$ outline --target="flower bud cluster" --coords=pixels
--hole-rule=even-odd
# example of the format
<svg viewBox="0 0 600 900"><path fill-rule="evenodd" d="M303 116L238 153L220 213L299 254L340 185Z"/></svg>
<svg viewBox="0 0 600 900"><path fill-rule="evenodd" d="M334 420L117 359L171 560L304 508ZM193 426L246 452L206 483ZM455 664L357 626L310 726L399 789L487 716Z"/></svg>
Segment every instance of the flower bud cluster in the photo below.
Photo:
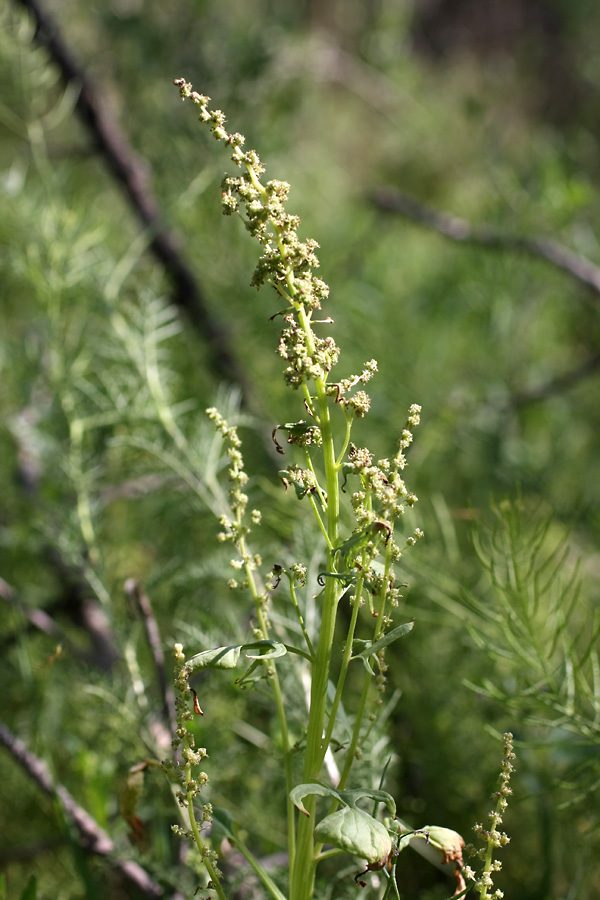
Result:
<svg viewBox="0 0 600 900"><path fill-rule="evenodd" d="M178 643L173 649L176 662L175 696L176 727L172 743L173 750L179 753L179 760L170 759L163 762L162 766L181 786L175 795L181 807L187 809L208 782L208 775L203 770L194 774L193 769L197 768L208 755L205 748L196 748L194 737L188 729L188 724L195 717L189 708L190 689L188 684L189 674L182 645ZM205 805L202 809L201 823L209 821L211 811L209 805ZM178 827L173 829L177 835L194 839L193 834Z"/></svg>
<svg viewBox="0 0 600 900"><path fill-rule="evenodd" d="M222 514L218 519L223 530L216 536L220 542L231 542L237 547L241 558L232 559L229 564L237 571L244 569L247 575L258 568L262 562L259 555L250 553L244 540L251 530L249 525L245 523L244 517L249 499L242 489L248 483L248 476L244 468L244 462L240 449L241 443L235 426L230 426L216 408L211 408L206 411L208 416L224 439L226 446L226 453L229 461L228 476L230 485L229 490L229 499L232 515ZM247 577L239 581L233 578L228 581L228 586L233 589L249 587ZM250 516L251 524L260 525L261 515L259 510L252 510Z"/></svg>
<svg viewBox="0 0 600 900"><path fill-rule="evenodd" d="M370 406L370 399L366 392L360 390L350 397L345 396L350 390L358 384L366 384L373 376L377 371L377 361L373 359L366 363L363 370L360 375L354 376L340 380L340 381L328 387L328 392L330 396L334 396L336 401L343 409L351 411L358 418L364 417L368 413Z"/></svg>
<svg viewBox="0 0 600 900"><path fill-rule="evenodd" d="M418 425L420 420L420 406L413 404L410 408L408 417L402 432L398 451L392 460L383 459L374 464L370 452L365 448L359 449L353 444L349 445L345 470L346 478L353 474L360 476L361 489L353 494L352 503L358 524L362 527L374 521L384 521L391 527L396 519L404 513L406 506L412 507L417 501L416 495L408 491L400 472L407 464L403 451L413 440L412 429ZM407 539L407 545L412 546L423 534L418 528L413 535Z"/></svg>
<svg viewBox="0 0 600 900"><path fill-rule="evenodd" d="M513 748L513 736L510 732L503 735L504 745L502 766L498 782L498 788L491 796L496 802L496 806L489 814L489 828L484 828L483 824L477 823L473 829L483 845L479 850L471 845L466 849L473 856L477 856L485 862L485 867L482 874L478 879L470 867L465 867L463 874L468 878L475 882L475 886L479 891L481 898L489 898L489 900L501 900L504 895L500 889L491 894L489 892L493 887L492 873L501 871L502 866L501 862L492 858L494 849L502 848L509 843L510 839L505 832L499 830L508 802L507 798L511 795L510 781L514 768L515 754Z"/></svg>
<svg viewBox="0 0 600 900"><path fill-rule="evenodd" d="M285 326L281 333L277 353L289 364L284 373L284 378L287 384L294 389L299 387L310 379L324 379L338 361L340 352L334 340L329 336L320 339L311 333L310 339L313 346L309 346L309 337L304 329L292 314L288 313L284 317Z"/></svg>
<svg viewBox="0 0 600 900"><path fill-rule="evenodd" d="M260 179L264 172L264 167L255 151L243 152L244 137L237 133L229 134L225 127L226 119L221 110L209 110L209 98L192 90L192 85L182 79L175 79L182 99L190 99L199 109L199 120L209 124L214 137L233 148L232 160L242 171L239 176L225 178L222 184L222 204L225 215L240 213L247 229L262 245L262 252L251 281L256 288L267 282L288 302L291 314L285 316L286 323L279 345L279 354L289 363L285 373L286 383L296 388L313 378L323 378L336 362L340 352L332 338L318 338L311 332L310 336L293 315L301 310L310 317L312 311L320 309L329 292L328 285L312 273L320 265L316 252L318 244L313 240L300 241L297 234L301 219L285 210L290 185L280 180L270 180L263 185ZM364 407L364 400L358 402L359 409Z"/></svg>

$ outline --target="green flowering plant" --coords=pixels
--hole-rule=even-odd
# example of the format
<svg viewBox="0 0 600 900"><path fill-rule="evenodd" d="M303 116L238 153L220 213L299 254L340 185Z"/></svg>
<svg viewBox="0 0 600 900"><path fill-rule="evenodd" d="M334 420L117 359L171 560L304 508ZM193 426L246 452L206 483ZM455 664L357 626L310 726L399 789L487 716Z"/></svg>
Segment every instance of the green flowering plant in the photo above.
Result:
<svg viewBox="0 0 600 900"><path fill-rule="evenodd" d="M219 842L225 838L243 855L269 894L279 900L308 900L314 896L317 865L337 855L349 854L367 862L366 872L382 871L386 896L398 896L394 864L407 828L399 826L394 799L384 790L350 787L363 746L374 728L386 680L385 652L391 644L411 632L414 622L394 623L401 594L394 567L423 534L419 527L404 534L397 524L418 499L405 484L406 453L420 419L420 406L412 404L392 457L376 460L370 450L351 441L355 424L366 416L371 402L364 388L378 369L375 359L368 360L357 375L337 376L340 350L328 332L334 320L320 311L328 296L328 285L314 274L319 265L316 241L298 238L299 219L285 210L290 185L278 180L264 181L265 170L255 150L244 151L244 136L226 131L224 113L209 108L209 98L194 91L184 78L175 80L182 98L192 102L216 139L228 147L239 174L226 176L222 184L223 213L240 217L250 235L259 242L261 253L251 284L272 287L277 304L271 319L280 318L283 324L276 350L284 363L284 383L299 396L296 420L275 425L271 435L278 455L293 454L292 461L279 473L283 486L311 508L323 562L315 585L304 562L264 564L251 545L262 514L249 506L246 474L238 431L215 408L206 411L224 445L228 459L229 513L219 515L219 540L233 547L231 588L249 592L255 609L251 637L246 644L206 648L187 659L180 643L176 647L177 727L173 743L176 758L163 764L180 786L177 795L187 826L174 829L196 845L208 875L208 887L225 899L225 883L218 868ZM243 662L247 668L236 680L239 686L266 679L276 711L286 788L288 876L285 886L279 886L242 840L231 812L217 809L198 800L209 778L201 768L208 753L195 745L189 722L202 712L189 678L208 669L237 669ZM293 743L280 667L292 661L306 672L310 686L309 711L302 740ZM298 625L287 638L271 622L271 603L290 609ZM319 621L309 629L303 607L316 590ZM342 745L333 736L340 716L353 716L347 739ZM363 686L349 698L349 670L354 664ZM295 774L294 759L303 751L301 778ZM392 818L383 823L377 805L385 807ZM340 766L327 764L335 745ZM327 811L318 810L318 798L327 802Z"/></svg>

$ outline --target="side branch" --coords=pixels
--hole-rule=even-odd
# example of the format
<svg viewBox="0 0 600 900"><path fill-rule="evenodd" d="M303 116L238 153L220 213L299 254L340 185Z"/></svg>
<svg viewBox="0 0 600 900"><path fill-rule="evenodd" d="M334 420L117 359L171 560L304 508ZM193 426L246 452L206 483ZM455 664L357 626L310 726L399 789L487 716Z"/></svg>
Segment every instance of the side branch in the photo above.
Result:
<svg viewBox="0 0 600 900"><path fill-rule="evenodd" d="M548 238L518 236L502 234L487 226L474 226L463 219L427 206L408 194L389 189L380 189L373 193L372 198L375 206L384 211L395 212L456 242L482 246L492 250L520 252L542 259L568 274L583 285L600 295L600 267L556 241Z"/></svg>
<svg viewBox="0 0 600 900"><path fill-rule="evenodd" d="M238 383L245 397L248 392L246 381L230 348L223 330L213 319L194 274L183 258L173 235L163 223L160 208L151 188L147 163L133 149L113 118L109 113L87 75L77 62L55 23L37 0L14 0L22 5L32 16L36 26L35 41L46 48L52 60L59 70L64 84L77 84L79 91L76 106L77 113L92 137L97 150L104 159L110 171L120 185L138 219L149 234L149 249L164 268L174 287L174 302L185 311L206 342L214 366L220 377L229 382Z"/></svg>
<svg viewBox="0 0 600 900"><path fill-rule="evenodd" d="M175 709L174 694L167 675L161 637L157 622L153 612L150 599L135 578L129 578L125 583L125 594L139 609L143 619L147 640L153 659L162 700L162 720L168 731L166 744L170 744L171 737L177 727Z"/></svg>
<svg viewBox="0 0 600 900"><path fill-rule="evenodd" d="M140 865L133 861L120 859L114 856L115 845L108 835L84 809L78 805L67 789L62 785L54 783L45 763L29 751L21 740L15 736L4 724L0 722L0 741L27 773L42 789L46 794L58 797L66 813L76 826L80 836L80 845L85 851L103 856L110 856L110 863L124 878L142 892L147 898L158 898L163 896L163 890Z"/></svg>

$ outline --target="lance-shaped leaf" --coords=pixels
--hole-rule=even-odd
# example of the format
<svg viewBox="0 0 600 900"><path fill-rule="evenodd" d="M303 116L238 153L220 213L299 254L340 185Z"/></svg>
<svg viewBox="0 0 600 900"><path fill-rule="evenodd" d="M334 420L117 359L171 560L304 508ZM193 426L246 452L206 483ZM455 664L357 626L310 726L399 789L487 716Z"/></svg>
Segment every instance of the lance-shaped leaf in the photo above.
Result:
<svg viewBox="0 0 600 900"><path fill-rule="evenodd" d="M229 811L223 808L214 807L211 817L211 840L214 846L219 846L226 839L232 839L235 834L236 823Z"/></svg>
<svg viewBox="0 0 600 900"><path fill-rule="evenodd" d="M242 651L250 650L259 652L245 652L245 656L250 659L274 659L283 656L287 653L287 649L285 645L279 642L267 640L264 640L242 645Z"/></svg>
<svg viewBox="0 0 600 900"><path fill-rule="evenodd" d="M204 651L192 657L185 663L185 667L190 675L205 668L209 668L232 669L236 667L242 647L242 645L231 645Z"/></svg>
<svg viewBox="0 0 600 900"><path fill-rule="evenodd" d="M253 651L245 654L247 658L256 660L263 659L273 659L285 655L287 651L286 646L279 642L264 640L241 645L232 645L204 651L192 657L186 662L185 667L189 675L206 668L232 669L237 666L241 652L248 650Z"/></svg>
<svg viewBox="0 0 600 900"><path fill-rule="evenodd" d="M353 642L353 649L357 650L352 657L354 659L361 659L368 672L373 675L375 674L370 665L369 658L378 653L379 651L411 631L414 626L415 620L410 621L393 629L385 634L375 642L366 641L357 639Z"/></svg>

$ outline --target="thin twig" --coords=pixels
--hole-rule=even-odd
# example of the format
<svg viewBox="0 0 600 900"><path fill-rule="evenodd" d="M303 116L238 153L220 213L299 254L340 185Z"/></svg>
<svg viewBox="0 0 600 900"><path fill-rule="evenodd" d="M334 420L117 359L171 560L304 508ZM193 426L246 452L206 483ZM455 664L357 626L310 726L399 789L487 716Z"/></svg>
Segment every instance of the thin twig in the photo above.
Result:
<svg viewBox="0 0 600 900"><path fill-rule="evenodd" d="M487 226L474 226L465 220L454 215L439 211L427 206L408 194L389 189L383 189L373 192L373 201L378 208L385 211L395 212L441 234L450 239L457 242L482 246L492 250L506 250L520 252L543 259L555 267L567 273L580 283L592 289L595 293L600 294L600 267L556 241L548 238L518 236L500 233Z"/></svg>
<svg viewBox="0 0 600 900"><path fill-rule="evenodd" d="M0 741L27 773L48 795L57 797L66 813L76 827L80 835L79 844L85 851L109 858L111 866L128 881L133 884L148 898L158 898L163 896L163 890L140 865L133 861L120 859L115 854L115 845L108 835L86 811L78 805L68 790L62 785L54 782L45 763L29 751L21 740L15 736L4 724L0 722Z"/></svg>
<svg viewBox="0 0 600 900"><path fill-rule="evenodd" d="M149 166L133 149L102 101L101 96L77 61L60 32L56 23L43 8L38 0L13 0L28 9L36 24L35 39L38 44L46 48L52 60L59 70L64 83L76 85L79 91L76 106L77 113L93 138L95 146L124 192L141 224L149 233L149 248L168 274L174 286L174 302L185 311L204 339L215 370L226 382L238 384L245 399L248 400L248 384L228 343L226 335L209 310L195 275L183 257L172 232L165 226L160 208L150 185Z"/></svg>
<svg viewBox="0 0 600 900"><path fill-rule="evenodd" d="M0 598L15 609L28 624L27 629L39 631L52 638L66 651L75 658L109 671L119 656L116 642L105 613L98 602L86 596L83 583L67 572L66 566L58 562L58 554L50 551L48 555L53 565L57 566L62 580L63 594L43 609L29 606L8 583L0 579ZM71 619L77 626L85 631L91 642L91 650L84 650L74 645L66 633L57 623L56 618L62 614ZM23 626L18 626L15 630L3 637L0 650L5 651L7 647L19 640L24 630Z"/></svg>
<svg viewBox="0 0 600 900"><path fill-rule="evenodd" d="M142 589L140 584L132 577L125 582L125 594L135 602L142 614L148 643L153 657L163 703L162 714L165 724L170 730L169 741L176 728L175 706L173 692L166 674L165 661L160 633L149 598Z"/></svg>

